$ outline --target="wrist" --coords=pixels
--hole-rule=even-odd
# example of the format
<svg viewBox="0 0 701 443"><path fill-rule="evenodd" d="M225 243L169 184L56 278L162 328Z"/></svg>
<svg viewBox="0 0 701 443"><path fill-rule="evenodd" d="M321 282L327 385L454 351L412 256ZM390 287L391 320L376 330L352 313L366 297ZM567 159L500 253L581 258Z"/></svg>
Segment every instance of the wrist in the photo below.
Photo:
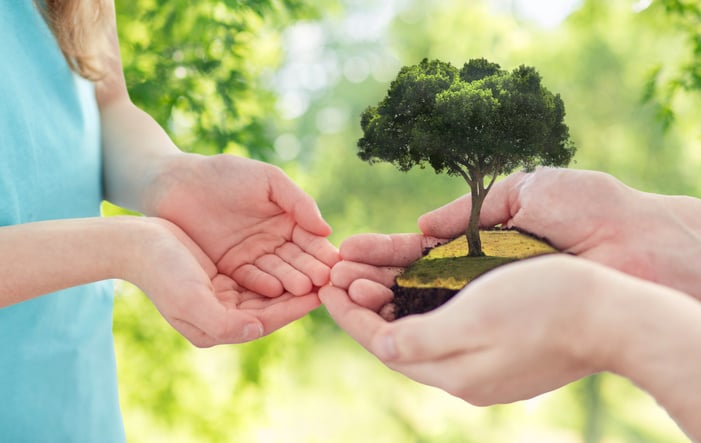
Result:
<svg viewBox="0 0 701 443"><path fill-rule="evenodd" d="M135 216L108 217L115 222L111 230L113 232L111 240L114 245L119 245L113 247L114 253L110 255L110 268L114 274L112 277L124 280L134 284L140 286L149 273L153 273L153 268L149 263L154 252L162 250L160 243L166 241L171 241L172 237L164 226L155 219L149 217Z"/></svg>
<svg viewBox="0 0 701 443"><path fill-rule="evenodd" d="M193 174L193 166L204 159L203 155L181 152L176 152L159 156L153 163L149 174L151 178L143 191L141 207L141 212L149 216L157 216L160 203L171 190L180 183L187 180L188 175Z"/></svg>
<svg viewBox="0 0 701 443"><path fill-rule="evenodd" d="M612 276L618 273L595 263L574 258L567 257L565 263L567 267L560 269L558 273L561 277L572 283L565 289L572 292L573 297L562 297L562 302L570 304L569 315L562 326L569 334L560 335L560 345L565 353L589 368L591 373L610 370L619 345L617 334L619 333L620 315L626 311L619 306L626 303L621 298L620 292L613 289Z"/></svg>

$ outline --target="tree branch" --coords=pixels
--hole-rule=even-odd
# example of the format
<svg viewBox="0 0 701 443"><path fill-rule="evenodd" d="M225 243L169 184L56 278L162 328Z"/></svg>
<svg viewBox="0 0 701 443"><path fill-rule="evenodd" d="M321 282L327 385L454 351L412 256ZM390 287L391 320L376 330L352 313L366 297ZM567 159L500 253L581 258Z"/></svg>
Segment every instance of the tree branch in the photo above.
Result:
<svg viewBox="0 0 701 443"><path fill-rule="evenodd" d="M458 170L460 174L470 187L472 187L473 180L469 173L464 170L459 163L455 162L451 162L452 166L457 170ZM465 166L468 170L469 172L469 167Z"/></svg>
<svg viewBox="0 0 701 443"><path fill-rule="evenodd" d="M496 167L494 169L495 172L493 173L489 183L487 187L486 188L486 193L487 191L488 193L492 186L495 182L498 175L498 171L499 169L500 168Z"/></svg>

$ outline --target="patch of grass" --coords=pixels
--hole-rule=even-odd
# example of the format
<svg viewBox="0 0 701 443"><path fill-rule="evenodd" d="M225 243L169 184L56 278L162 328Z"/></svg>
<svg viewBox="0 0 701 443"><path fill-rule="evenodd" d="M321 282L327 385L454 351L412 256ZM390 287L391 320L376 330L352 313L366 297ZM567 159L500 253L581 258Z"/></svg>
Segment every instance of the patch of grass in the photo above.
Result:
<svg viewBox="0 0 701 443"><path fill-rule="evenodd" d="M486 256L482 257L467 257L467 243L464 236L459 237L446 244L434 248L426 255L409 266L396 280L397 285L404 287L425 288L441 288L458 290L480 275L496 267L521 259L558 251L547 243L529 235L513 230L480 231L483 250Z"/></svg>
<svg viewBox="0 0 701 443"><path fill-rule="evenodd" d="M480 237L482 244L483 251L487 256L521 258L530 257L547 253L557 252L557 250L544 241L527 234L514 230L485 230L480 232ZM450 242L440 246L433 248L425 258L430 259L466 256L468 250L466 238L463 235Z"/></svg>
<svg viewBox="0 0 701 443"><path fill-rule="evenodd" d="M483 257L463 257L451 257L435 259L421 259L405 270L397 279L397 284L406 287L435 287L458 290L462 288L470 281L482 274L498 266L517 260L516 258L487 256Z"/></svg>

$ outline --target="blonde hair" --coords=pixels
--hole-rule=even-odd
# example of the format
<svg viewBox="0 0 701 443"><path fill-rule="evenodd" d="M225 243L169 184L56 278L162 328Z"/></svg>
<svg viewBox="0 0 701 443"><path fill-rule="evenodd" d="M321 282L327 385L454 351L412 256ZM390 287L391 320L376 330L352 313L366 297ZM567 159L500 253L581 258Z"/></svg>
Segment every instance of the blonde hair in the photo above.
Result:
<svg viewBox="0 0 701 443"><path fill-rule="evenodd" d="M113 10L107 0L34 0L37 7L41 12L55 37L62 52L70 68L83 77L90 80L98 80L104 76L104 56L108 54L110 48L108 31L110 27Z"/></svg>

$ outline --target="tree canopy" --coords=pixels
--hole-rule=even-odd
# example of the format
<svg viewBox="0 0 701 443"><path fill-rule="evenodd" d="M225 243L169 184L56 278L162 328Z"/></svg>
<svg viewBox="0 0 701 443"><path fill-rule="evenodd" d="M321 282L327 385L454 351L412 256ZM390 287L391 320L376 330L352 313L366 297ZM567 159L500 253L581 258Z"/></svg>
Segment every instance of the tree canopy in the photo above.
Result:
<svg viewBox="0 0 701 443"><path fill-rule="evenodd" d="M472 59L459 70L445 61L424 59L419 64L402 68L390 87L385 98L375 107L370 107L362 114L361 123L364 135L358 142L360 158L369 162L388 161L404 172L414 167L430 165L436 172L462 176L472 191L472 215L466 231L470 255L482 255L478 229L479 214L483 200L497 176L511 171L520 166L530 170L537 165L563 166L568 164L576 150L569 137L569 129L564 122L565 110L562 99L545 88L535 67L521 66L509 72L484 59Z"/></svg>

